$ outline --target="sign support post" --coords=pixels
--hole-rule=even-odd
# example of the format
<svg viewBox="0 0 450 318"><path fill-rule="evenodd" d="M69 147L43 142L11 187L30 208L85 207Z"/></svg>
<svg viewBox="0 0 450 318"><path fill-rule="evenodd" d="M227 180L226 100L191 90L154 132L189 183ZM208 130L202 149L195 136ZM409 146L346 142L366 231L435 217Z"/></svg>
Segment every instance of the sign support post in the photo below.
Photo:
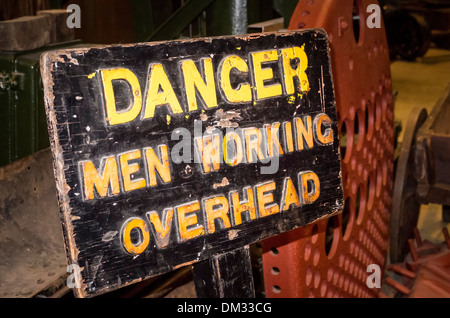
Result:
<svg viewBox="0 0 450 318"><path fill-rule="evenodd" d="M255 298L255 293L249 248L248 245L223 254L218 255L193 265L194 282L196 287L197 296L203 298Z"/></svg>

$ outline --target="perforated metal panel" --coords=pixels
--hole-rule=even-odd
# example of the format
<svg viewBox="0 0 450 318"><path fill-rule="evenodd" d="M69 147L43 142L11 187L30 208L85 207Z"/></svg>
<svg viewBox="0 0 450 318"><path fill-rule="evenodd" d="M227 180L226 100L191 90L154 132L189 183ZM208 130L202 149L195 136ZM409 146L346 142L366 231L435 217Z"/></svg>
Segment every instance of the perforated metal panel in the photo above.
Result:
<svg viewBox="0 0 450 318"><path fill-rule="evenodd" d="M345 206L342 214L267 240L263 242L263 262L266 297L376 297L380 290L368 288L366 281L371 272L367 272L368 265L375 264L383 271L387 254L390 212L392 199L394 160L394 119L389 54L384 27L368 29L366 21L372 12L367 13L367 6L379 2L367 0L300 0L290 22L289 29L322 27L327 31L329 37L340 133Z"/></svg>

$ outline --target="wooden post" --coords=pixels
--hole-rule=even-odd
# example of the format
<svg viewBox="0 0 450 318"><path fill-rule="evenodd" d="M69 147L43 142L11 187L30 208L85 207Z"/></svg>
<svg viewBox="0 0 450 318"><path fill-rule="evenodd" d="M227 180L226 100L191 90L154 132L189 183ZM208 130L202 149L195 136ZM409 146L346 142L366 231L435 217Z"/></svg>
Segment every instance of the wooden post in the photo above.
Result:
<svg viewBox="0 0 450 318"><path fill-rule="evenodd" d="M194 281L198 298L255 298L255 290L253 281L249 245L245 246L223 254L218 255L204 261L197 263L193 266Z"/></svg>

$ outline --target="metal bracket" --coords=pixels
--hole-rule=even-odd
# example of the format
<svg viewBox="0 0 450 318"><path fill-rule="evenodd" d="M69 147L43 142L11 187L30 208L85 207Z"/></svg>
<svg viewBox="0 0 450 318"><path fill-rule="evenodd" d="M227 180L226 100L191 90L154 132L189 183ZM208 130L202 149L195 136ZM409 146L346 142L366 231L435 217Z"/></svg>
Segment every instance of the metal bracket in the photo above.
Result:
<svg viewBox="0 0 450 318"><path fill-rule="evenodd" d="M9 73L3 72L1 73L0 74L0 90L4 91L17 90L19 89L22 90L24 89L24 80L25 74L23 73L15 72Z"/></svg>

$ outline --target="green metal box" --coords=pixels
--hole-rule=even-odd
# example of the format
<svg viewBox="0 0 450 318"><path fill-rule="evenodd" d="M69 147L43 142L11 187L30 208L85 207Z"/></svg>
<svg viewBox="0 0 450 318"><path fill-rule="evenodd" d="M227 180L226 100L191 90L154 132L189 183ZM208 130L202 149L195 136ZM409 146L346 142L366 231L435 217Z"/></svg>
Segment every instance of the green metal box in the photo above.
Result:
<svg viewBox="0 0 450 318"><path fill-rule="evenodd" d="M44 106L42 83L40 73L40 57L42 53L48 50L65 47L73 47L81 44L81 41L72 41L28 51L14 52L0 52L0 166L8 164L26 156L32 154L49 146L46 117Z"/></svg>

